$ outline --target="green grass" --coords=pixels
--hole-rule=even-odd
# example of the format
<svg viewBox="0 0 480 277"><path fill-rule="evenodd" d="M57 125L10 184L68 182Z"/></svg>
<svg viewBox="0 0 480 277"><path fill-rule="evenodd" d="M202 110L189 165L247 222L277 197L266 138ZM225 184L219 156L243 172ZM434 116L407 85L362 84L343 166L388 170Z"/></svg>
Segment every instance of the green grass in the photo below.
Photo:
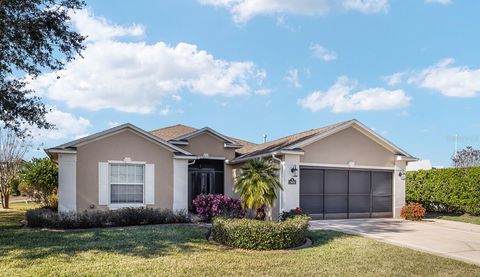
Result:
<svg viewBox="0 0 480 277"><path fill-rule="evenodd" d="M296 251L272 251L268 252L237 250L224 250L205 241L206 229L189 225L159 225L90 230L62 231L32 230L18 227L18 220L22 218L25 207L10 212L0 211L0 276L70 276L74 275L95 276L141 275L158 276L176 276L180 275L197 276L243 276L247 275L264 276L315 276L322 275L359 276L480 276L480 267L387 244L362 237L330 231L316 231L312 233L314 247Z"/></svg>
<svg viewBox="0 0 480 277"><path fill-rule="evenodd" d="M461 215L450 214L434 213L427 213L427 218L439 219L446 220L456 221L461 222L475 224L479 224L480 226L480 216L472 216L467 214Z"/></svg>

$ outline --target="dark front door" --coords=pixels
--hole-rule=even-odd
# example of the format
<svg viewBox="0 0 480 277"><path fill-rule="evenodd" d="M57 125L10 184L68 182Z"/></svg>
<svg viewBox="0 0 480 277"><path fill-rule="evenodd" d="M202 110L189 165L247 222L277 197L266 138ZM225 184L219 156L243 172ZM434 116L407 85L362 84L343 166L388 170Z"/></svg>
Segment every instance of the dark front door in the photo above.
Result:
<svg viewBox="0 0 480 277"><path fill-rule="evenodd" d="M300 205L306 212L311 214L316 218L332 219L337 218L391 217L392 215L392 171L352 170L302 167L300 171Z"/></svg>
<svg viewBox="0 0 480 277"><path fill-rule="evenodd" d="M193 206L192 202L198 195L203 194L215 194L215 171L206 169L208 170L189 171L189 176L189 209L193 211Z"/></svg>
<svg viewBox="0 0 480 277"><path fill-rule="evenodd" d="M197 160L195 163L189 166L189 174L188 178L189 188L189 210L194 211L193 203L192 202L198 195L203 194L224 194L224 170L223 172L224 162L221 160Z"/></svg>

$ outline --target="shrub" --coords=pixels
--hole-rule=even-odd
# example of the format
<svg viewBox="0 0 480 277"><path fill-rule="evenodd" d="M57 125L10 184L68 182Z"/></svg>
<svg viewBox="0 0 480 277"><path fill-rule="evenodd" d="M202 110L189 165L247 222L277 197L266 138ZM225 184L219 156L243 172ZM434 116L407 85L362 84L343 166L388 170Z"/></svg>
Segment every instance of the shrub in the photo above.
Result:
<svg viewBox="0 0 480 277"><path fill-rule="evenodd" d="M304 243L307 237L309 223L308 225L309 218L305 216L299 216L280 222L264 221L249 219L230 219L218 217L214 218L213 223L212 234L215 241L231 247L258 250L264 250L285 249L298 246Z"/></svg>
<svg viewBox="0 0 480 277"><path fill-rule="evenodd" d="M281 221L285 221L286 219L293 218L297 216L308 216L307 214L303 212L303 210L299 207L295 208L288 211L284 211L280 214L279 218Z"/></svg>
<svg viewBox="0 0 480 277"><path fill-rule="evenodd" d="M401 212L400 214L401 218L408 220L421 220L425 217L426 211L426 210L421 204L417 203L411 203L402 207Z"/></svg>
<svg viewBox="0 0 480 277"><path fill-rule="evenodd" d="M28 196L26 197L32 198L34 194L33 188L29 186L29 185L24 182L21 182L18 187L18 191L19 190L21 195L24 196Z"/></svg>
<svg viewBox="0 0 480 277"><path fill-rule="evenodd" d="M57 165L48 158L37 159L33 158L31 162L26 162L24 166L24 170L22 172L24 185L27 186L29 191L33 193L33 197L41 202L43 206L48 207L54 207L56 202L50 202L53 200L52 195L57 193L58 187L58 169Z"/></svg>
<svg viewBox="0 0 480 277"><path fill-rule="evenodd" d="M412 202L421 203L429 212L437 212L456 213L460 214L467 213L474 215L480 215L480 167L471 167L469 168L452 168L442 169L422 170L415 172L407 172L406 187L406 196L407 202Z"/></svg>
<svg viewBox="0 0 480 277"><path fill-rule="evenodd" d="M38 227L41 228L64 229L87 228L118 226L145 225L152 224L181 223L186 223L190 221L186 213L182 212L175 212L165 209L141 208L125 208L116 210L100 211L86 211L79 213L70 212L66 213L58 213L46 208L28 210L26 213L27 226L34 228Z"/></svg>
<svg viewBox="0 0 480 277"><path fill-rule="evenodd" d="M20 182L20 180L19 178L15 178L10 182L10 186L11 194L15 196L19 196L20 194L19 186Z"/></svg>
<svg viewBox="0 0 480 277"><path fill-rule="evenodd" d="M212 218L216 216L221 216L231 218L243 218L245 214L244 210L242 210L242 205L240 200L231 198L227 196L219 194L199 194L193 201L196 211L201 218L206 221L211 221Z"/></svg>

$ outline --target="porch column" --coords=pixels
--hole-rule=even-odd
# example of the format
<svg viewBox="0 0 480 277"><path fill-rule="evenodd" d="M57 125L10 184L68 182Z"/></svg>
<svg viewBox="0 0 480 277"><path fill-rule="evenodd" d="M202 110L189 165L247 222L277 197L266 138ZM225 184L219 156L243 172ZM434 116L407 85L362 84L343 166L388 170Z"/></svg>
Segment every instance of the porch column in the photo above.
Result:
<svg viewBox="0 0 480 277"><path fill-rule="evenodd" d="M77 155L73 153L63 153L58 155L58 181L59 185L58 190L58 212L76 212L76 169Z"/></svg>
<svg viewBox="0 0 480 277"><path fill-rule="evenodd" d="M406 199L405 186L406 182L400 175L400 173L405 174L406 162L407 161L396 158L395 163L395 169L393 173L393 205L392 209L394 218L400 218L400 212L401 208L405 205L405 197Z"/></svg>
<svg viewBox="0 0 480 277"><path fill-rule="evenodd" d="M188 159L173 159L173 211L188 211Z"/></svg>
<svg viewBox="0 0 480 277"><path fill-rule="evenodd" d="M283 167L282 181L283 191L281 192L280 205L280 211L287 211L299 207L300 197L300 191L299 187L300 181L300 155L286 154L282 157L284 162ZM297 168L296 176L295 178L293 171L292 173L292 168Z"/></svg>

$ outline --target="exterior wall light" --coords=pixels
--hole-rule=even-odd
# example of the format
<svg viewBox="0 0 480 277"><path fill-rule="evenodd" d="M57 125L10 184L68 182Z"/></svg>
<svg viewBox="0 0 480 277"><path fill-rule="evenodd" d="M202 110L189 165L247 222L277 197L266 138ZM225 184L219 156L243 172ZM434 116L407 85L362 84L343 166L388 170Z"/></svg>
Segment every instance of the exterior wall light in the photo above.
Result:
<svg viewBox="0 0 480 277"><path fill-rule="evenodd" d="M399 176L401 180L405 180L406 179L406 175L405 170L400 170L398 174L398 176Z"/></svg>
<svg viewBox="0 0 480 277"><path fill-rule="evenodd" d="M298 177L298 169L296 165L294 165L291 169L292 176L294 177Z"/></svg>

